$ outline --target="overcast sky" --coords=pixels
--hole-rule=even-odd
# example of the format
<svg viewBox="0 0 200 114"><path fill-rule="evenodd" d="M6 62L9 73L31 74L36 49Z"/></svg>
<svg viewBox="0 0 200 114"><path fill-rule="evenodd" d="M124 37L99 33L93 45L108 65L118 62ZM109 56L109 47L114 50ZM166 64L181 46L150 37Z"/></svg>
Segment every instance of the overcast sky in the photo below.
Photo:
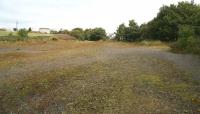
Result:
<svg viewBox="0 0 200 114"><path fill-rule="evenodd" d="M173 3L176 4L180 1L184 0L0 0L0 27L7 27L14 28L16 21L19 21L19 28L26 28L31 27L37 29L41 27L46 27L54 29L61 29L59 28L67 29L71 29L76 27L89 28L98 27L102 27L106 29L110 33L115 31L118 25L124 22L127 24L128 20L134 19L139 24L147 22L151 20L156 16L158 12L160 7L164 5L168 5ZM195 0L196 3L200 3L200 0ZM190 1L192 0L185 0Z"/></svg>

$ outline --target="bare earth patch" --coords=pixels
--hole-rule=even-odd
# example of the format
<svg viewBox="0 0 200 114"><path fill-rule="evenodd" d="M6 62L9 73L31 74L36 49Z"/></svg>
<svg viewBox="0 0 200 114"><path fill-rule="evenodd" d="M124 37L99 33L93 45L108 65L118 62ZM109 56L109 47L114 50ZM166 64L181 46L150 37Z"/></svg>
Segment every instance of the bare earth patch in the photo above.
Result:
<svg viewBox="0 0 200 114"><path fill-rule="evenodd" d="M120 113L134 113L141 114L148 113L152 114L159 113L186 113L193 114L200 113L200 71L200 60L198 56L170 53L168 47L159 45L153 46L141 46L137 44L117 42L84 42L68 40L57 40L59 41L35 42L1 43L0 44L0 113L61 113L65 114L72 113L86 113L90 114L103 113L113 114Z"/></svg>

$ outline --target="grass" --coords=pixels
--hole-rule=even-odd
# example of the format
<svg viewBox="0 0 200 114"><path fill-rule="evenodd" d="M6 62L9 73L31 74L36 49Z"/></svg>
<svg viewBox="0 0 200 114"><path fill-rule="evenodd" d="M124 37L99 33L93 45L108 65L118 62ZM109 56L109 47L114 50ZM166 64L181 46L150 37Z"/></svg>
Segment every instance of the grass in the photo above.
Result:
<svg viewBox="0 0 200 114"><path fill-rule="evenodd" d="M97 42L83 41L59 40L56 42L52 41L40 42L42 41L19 42L12 43L8 42L0 42L0 48L5 49L0 56L0 73L7 75L0 77L0 113L90 113L146 113L198 113L199 107L198 89L199 83L195 81L186 74L178 69L170 62L160 59L143 55L134 50L134 48L141 47L142 45L130 43L118 42L105 42L101 41ZM154 47L152 44L150 47L148 43L148 48Z"/></svg>
<svg viewBox="0 0 200 114"><path fill-rule="evenodd" d="M163 46L167 44L160 41L153 41L147 40L143 40L135 43L143 46Z"/></svg>
<svg viewBox="0 0 200 114"><path fill-rule="evenodd" d="M4 31L0 31L0 41L5 41L14 42L22 40L44 40L49 39L54 36L51 34L36 33L31 32L29 33L28 34L28 38L23 38L23 39L18 36L17 37L17 32L12 32Z"/></svg>
<svg viewBox="0 0 200 114"><path fill-rule="evenodd" d="M7 36L12 32L6 31L1 31L0 29L0 36ZM14 32L14 34L15 34L15 33Z"/></svg>
<svg viewBox="0 0 200 114"><path fill-rule="evenodd" d="M127 46L125 45L140 47L138 46L142 47L146 47L157 48L162 48L169 49L169 43L158 41L154 40L156 41L152 40L140 40L142 41L130 42L120 42L122 45L123 46ZM110 41L113 42L118 42L119 43L119 41Z"/></svg>
<svg viewBox="0 0 200 114"><path fill-rule="evenodd" d="M35 33L31 32L30 31L29 36L32 37L45 36L54 36L52 34L48 34L40 33Z"/></svg>

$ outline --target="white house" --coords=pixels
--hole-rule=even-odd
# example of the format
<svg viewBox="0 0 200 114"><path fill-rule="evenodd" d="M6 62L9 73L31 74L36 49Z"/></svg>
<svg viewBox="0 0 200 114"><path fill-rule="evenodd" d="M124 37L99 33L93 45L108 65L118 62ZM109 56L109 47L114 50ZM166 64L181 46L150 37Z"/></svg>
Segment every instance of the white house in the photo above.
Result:
<svg viewBox="0 0 200 114"><path fill-rule="evenodd" d="M50 29L48 28L39 28L39 32L41 33L45 33L49 34L50 33Z"/></svg>

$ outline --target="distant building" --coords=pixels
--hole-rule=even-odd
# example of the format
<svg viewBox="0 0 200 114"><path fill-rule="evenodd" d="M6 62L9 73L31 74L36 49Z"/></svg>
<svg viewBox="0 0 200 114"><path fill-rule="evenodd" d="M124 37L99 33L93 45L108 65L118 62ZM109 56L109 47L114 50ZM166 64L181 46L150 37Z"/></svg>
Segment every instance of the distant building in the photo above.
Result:
<svg viewBox="0 0 200 114"><path fill-rule="evenodd" d="M45 33L49 34L50 33L50 29L48 28L39 28L39 32L41 33Z"/></svg>

